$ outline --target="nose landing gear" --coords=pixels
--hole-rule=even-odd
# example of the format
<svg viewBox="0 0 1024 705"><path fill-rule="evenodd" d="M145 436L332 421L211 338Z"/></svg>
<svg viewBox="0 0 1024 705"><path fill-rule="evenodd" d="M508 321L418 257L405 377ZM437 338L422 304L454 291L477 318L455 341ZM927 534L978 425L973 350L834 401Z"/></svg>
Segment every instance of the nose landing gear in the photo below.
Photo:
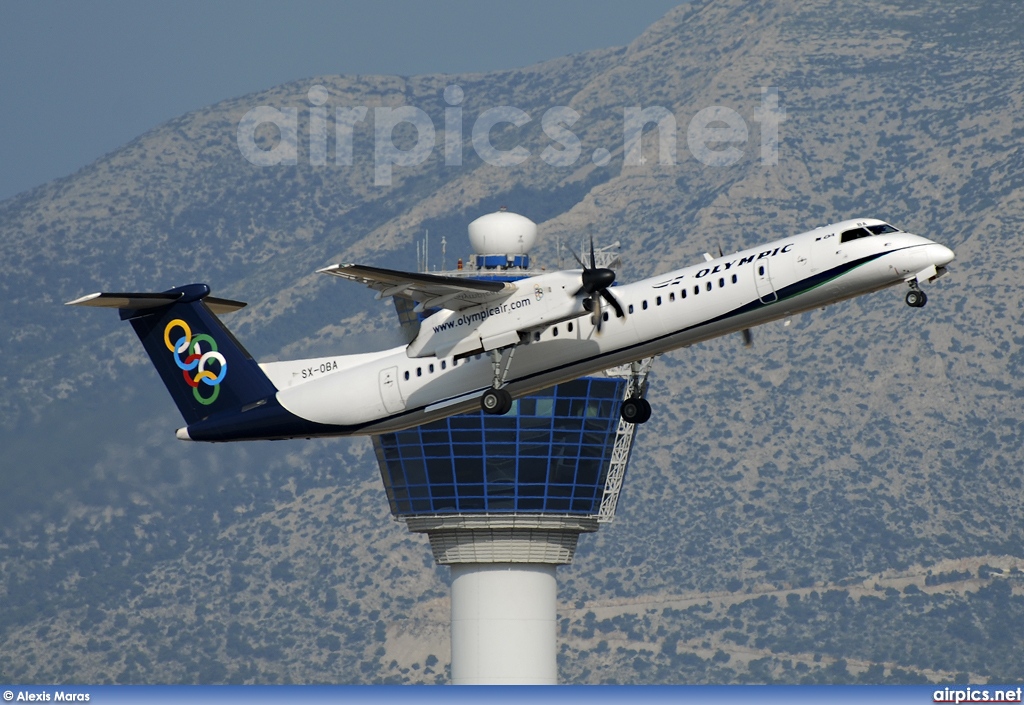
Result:
<svg viewBox="0 0 1024 705"><path fill-rule="evenodd" d="M922 308L927 302L927 294L919 288L916 280L912 280L910 283L911 290L907 292L905 299L908 306L916 308Z"/></svg>

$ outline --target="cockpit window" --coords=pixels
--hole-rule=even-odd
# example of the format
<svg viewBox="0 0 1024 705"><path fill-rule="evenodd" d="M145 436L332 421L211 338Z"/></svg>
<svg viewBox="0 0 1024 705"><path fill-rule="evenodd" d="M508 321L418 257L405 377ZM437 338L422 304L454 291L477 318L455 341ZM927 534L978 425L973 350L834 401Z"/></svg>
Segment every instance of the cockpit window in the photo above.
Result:
<svg viewBox="0 0 1024 705"><path fill-rule="evenodd" d="M845 243L857 239L871 236L870 232L863 228L856 228L842 232L841 243Z"/></svg>
<svg viewBox="0 0 1024 705"><path fill-rule="evenodd" d="M871 225L867 226L867 230L876 235L889 234L887 233L899 232L897 228L888 224L883 223L878 225Z"/></svg>

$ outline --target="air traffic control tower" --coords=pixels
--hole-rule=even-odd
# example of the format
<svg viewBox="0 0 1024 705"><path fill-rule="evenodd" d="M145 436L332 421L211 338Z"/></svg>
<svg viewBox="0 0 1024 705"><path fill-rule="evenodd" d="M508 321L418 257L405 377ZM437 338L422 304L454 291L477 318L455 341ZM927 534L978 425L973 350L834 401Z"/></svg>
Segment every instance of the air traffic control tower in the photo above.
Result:
<svg viewBox="0 0 1024 705"><path fill-rule="evenodd" d="M451 676L453 684L556 684L556 566L571 563L580 534L593 532L614 516L637 427L620 419L620 405L627 397L644 395L649 359L596 376L578 379L517 400L502 417L481 412L460 415L401 432L374 437L374 447L392 513L412 531L427 533L435 561L451 567ZM531 220L503 209L478 218L469 225L469 238L476 253L454 271L430 273L509 281L531 276L529 251L537 238L537 226Z"/></svg>

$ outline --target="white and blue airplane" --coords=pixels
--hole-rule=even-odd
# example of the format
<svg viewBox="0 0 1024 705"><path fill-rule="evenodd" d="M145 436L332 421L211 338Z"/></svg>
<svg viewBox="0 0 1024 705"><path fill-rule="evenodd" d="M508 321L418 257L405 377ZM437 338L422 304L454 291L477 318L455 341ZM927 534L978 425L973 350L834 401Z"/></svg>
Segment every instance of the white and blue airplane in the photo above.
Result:
<svg viewBox="0 0 1024 705"><path fill-rule="evenodd" d="M351 264L335 264L320 271L375 288L378 298L395 297L409 344L378 352L263 363L256 362L216 316L246 306L241 302L213 297L207 284L190 284L159 293L95 293L67 303L73 305L115 308L133 326L187 424L175 433L181 440L228 441L381 434L480 409L493 414L509 413L513 399L583 376L728 334L743 332L748 344L750 327L897 285L908 285L906 304L923 307L928 299L919 285L941 276L955 255L949 248L876 219L857 219L831 225L729 255L710 256L698 264L614 288L615 272L595 266L592 244L589 268L546 273L510 282L403 272ZM627 422L644 423L651 415L650 403L640 397L625 400L620 413Z"/></svg>

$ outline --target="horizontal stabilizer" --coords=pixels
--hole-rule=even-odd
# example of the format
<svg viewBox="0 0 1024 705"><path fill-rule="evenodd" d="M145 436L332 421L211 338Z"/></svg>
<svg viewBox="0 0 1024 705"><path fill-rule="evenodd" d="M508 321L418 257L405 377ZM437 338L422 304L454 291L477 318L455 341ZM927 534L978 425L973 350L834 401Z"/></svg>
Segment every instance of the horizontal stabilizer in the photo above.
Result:
<svg viewBox="0 0 1024 705"><path fill-rule="evenodd" d="M184 294L180 292L172 293L111 293L97 292L66 303L66 305L74 305L133 310L142 310L169 305L181 299ZM217 314L229 313L245 307L247 303L215 297L206 296L203 300L210 309Z"/></svg>

